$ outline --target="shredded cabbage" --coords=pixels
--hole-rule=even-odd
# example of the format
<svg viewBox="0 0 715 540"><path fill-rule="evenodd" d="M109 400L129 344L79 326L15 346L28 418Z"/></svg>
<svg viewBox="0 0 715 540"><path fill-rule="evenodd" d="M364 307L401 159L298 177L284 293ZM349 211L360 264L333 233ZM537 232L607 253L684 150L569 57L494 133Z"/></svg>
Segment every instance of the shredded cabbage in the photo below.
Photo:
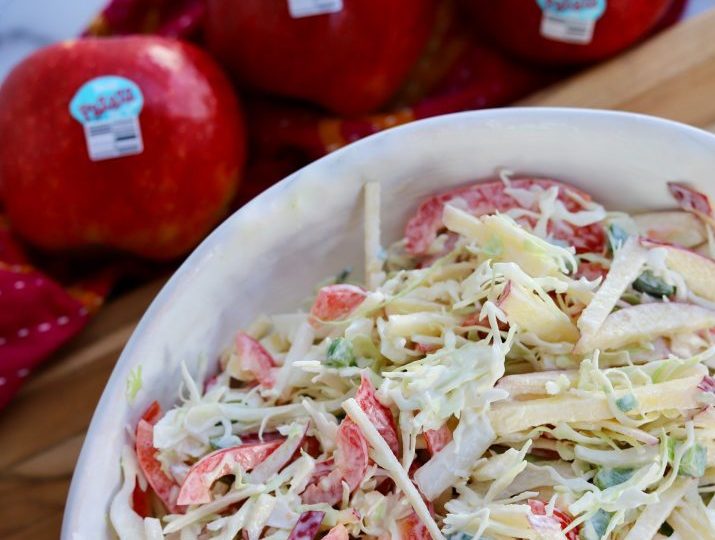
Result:
<svg viewBox="0 0 715 540"><path fill-rule="evenodd" d="M255 356L241 353L231 344L220 357L221 371L207 382L207 362L192 376L183 363L176 403L153 424L150 452L122 449L122 483L110 507L110 522L120 538L232 539L238 537L286 540L297 525L318 519L310 533L318 538L339 525L353 537L385 538L512 539L651 540L664 522L674 530L670 540L715 537L715 340L709 329L715 325L715 305L696 279L672 262L672 248L646 238L653 220L609 212L570 188L515 180L512 172L500 171L503 194L517 205L501 213L474 215L470 193L436 204L439 229L426 254L413 255L405 238L382 249L379 183L365 185L365 276L361 284L349 272L321 283L321 311L261 315L244 333L255 341ZM173 491L199 484L208 490L208 499L184 493L193 503L142 519L132 504L136 484L151 491L169 485ZM682 227L693 221L666 211L656 232L675 238L692 238ZM143 386L139 367L127 378L127 399L131 402ZM212 464L212 455L231 456L227 470ZM609 245L598 242L599 228L608 231ZM271 451L254 463L250 457L268 447ZM699 233L713 244L710 224ZM349 279L352 286L330 288Z"/></svg>

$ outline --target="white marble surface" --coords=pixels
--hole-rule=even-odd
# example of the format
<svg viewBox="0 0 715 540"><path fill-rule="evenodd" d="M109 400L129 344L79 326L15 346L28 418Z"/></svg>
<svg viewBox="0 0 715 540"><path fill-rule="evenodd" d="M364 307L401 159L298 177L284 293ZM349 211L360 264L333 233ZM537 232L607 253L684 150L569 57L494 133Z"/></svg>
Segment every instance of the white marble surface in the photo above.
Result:
<svg viewBox="0 0 715 540"><path fill-rule="evenodd" d="M715 7L715 0L689 0L688 5L685 12L685 18L702 12L708 9Z"/></svg>
<svg viewBox="0 0 715 540"><path fill-rule="evenodd" d="M24 57L36 49L47 44L76 36L105 4L108 0L0 0L0 82L11 68Z"/></svg>
<svg viewBox="0 0 715 540"><path fill-rule="evenodd" d="M24 57L37 48L47 44L76 36L109 0L0 0L0 81L2 81L11 68ZM715 0L690 0L686 12L686 16L691 16L715 6Z"/></svg>

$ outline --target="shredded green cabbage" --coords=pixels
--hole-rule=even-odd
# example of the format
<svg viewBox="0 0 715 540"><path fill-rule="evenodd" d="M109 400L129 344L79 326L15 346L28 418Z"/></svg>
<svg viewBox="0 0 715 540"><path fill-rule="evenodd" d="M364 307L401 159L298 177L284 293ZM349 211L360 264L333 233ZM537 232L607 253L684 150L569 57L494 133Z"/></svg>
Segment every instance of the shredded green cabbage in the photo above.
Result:
<svg viewBox="0 0 715 540"><path fill-rule="evenodd" d="M454 540L523 538L535 539L634 540L651 539L667 519L682 540L715 525L715 427L714 398L715 340L709 331L687 325L689 309L715 310L704 298L692 296L693 278L674 271L663 246L640 239L637 224L625 213L610 213L570 188L518 181L505 171L500 174L504 192L518 207L484 217L470 214L469 195L450 199L434 240L423 256L408 252L409 242L403 238L383 251L379 231L378 186L373 184L364 226L367 234L364 290L343 286L342 292L357 292L359 302L330 290L350 277L347 271L320 284L323 303L317 311L260 316L246 331L242 347L230 344L220 358L220 372L207 382L206 365L193 374L181 363L182 382L175 404L152 426L150 462L127 447L122 458L123 482L112 504L112 523L121 538L233 539L238 536L286 540L303 514L323 513L317 538L339 525L352 537L405 538L423 525L433 538ZM134 486L192 486L197 476L209 495L177 511L142 519L132 507ZM673 332L657 332L655 312L670 305L685 321ZM271 456L253 465L234 456L273 443ZM130 403L142 388L141 365L131 372L125 385ZM598 243L601 227L606 231L607 244ZM620 332L630 337L618 346Z"/></svg>

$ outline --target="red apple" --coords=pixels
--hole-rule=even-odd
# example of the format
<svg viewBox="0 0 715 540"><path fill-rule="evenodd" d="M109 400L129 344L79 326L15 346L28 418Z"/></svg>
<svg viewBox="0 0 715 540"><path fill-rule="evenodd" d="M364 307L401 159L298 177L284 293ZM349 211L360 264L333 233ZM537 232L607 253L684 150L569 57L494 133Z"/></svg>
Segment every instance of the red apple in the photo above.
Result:
<svg viewBox="0 0 715 540"><path fill-rule="evenodd" d="M555 65L575 65L597 61L611 56L634 43L654 29L668 12L674 0L498 0L463 0L479 28L504 49L524 59ZM605 11L596 18L590 38L585 34L581 34L581 39L572 37L560 38L554 37L554 25L551 31L545 29L544 18L549 9L542 6L553 6L555 14L560 8L580 5L605 7Z"/></svg>
<svg viewBox="0 0 715 540"><path fill-rule="evenodd" d="M341 9L336 12L295 18L290 15L288 0L208 0L205 34L208 47L237 78L253 87L281 95L308 100L343 115L353 115L373 111L386 103L395 93L422 52L430 35L434 20L436 0L343 0Z"/></svg>
<svg viewBox="0 0 715 540"><path fill-rule="evenodd" d="M32 244L51 250L83 248L90 245L108 246L156 259L174 258L192 248L222 216L236 189L245 155L242 113L230 83L210 56L190 44L145 35L102 39L88 38L52 45L32 55L13 70L0 89L0 180L4 193L4 201L13 229ZM137 119L144 148L138 153L139 146L123 146L123 156L91 160L84 129L113 111L134 114L140 96L144 99ZM107 96L99 94L72 101L89 80L107 81L109 76L124 78L129 86ZM125 144L124 135L114 133L114 145Z"/></svg>

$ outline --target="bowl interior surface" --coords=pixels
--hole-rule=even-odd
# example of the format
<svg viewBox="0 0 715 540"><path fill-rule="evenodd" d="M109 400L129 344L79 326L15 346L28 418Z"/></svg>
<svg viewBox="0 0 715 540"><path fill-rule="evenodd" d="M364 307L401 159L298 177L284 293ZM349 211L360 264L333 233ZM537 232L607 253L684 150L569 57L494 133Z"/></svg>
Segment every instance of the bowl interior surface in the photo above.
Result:
<svg viewBox="0 0 715 540"><path fill-rule="evenodd" d="M95 412L74 476L63 523L63 539L80 540L110 537L107 513L112 496L120 484L120 449L128 441L127 426L134 426L147 404L156 399L167 409L177 400L181 361L195 374L203 357L214 363L235 332L263 313L283 312L299 308L318 282L351 266L359 276L362 265L362 187L368 180L381 182L383 246L400 238L407 217L427 194L493 176L497 168L506 168L520 174L552 177L575 184L610 209L627 210L672 208L665 182L683 179L715 198L715 135L661 119L625 113L572 109L514 108L461 113L412 123L359 141L298 171L235 213L204 241L173 276L145 314L117 364ZM132 404L126 399L126 382L132 369L141 364L143 385Z"/></svg>

